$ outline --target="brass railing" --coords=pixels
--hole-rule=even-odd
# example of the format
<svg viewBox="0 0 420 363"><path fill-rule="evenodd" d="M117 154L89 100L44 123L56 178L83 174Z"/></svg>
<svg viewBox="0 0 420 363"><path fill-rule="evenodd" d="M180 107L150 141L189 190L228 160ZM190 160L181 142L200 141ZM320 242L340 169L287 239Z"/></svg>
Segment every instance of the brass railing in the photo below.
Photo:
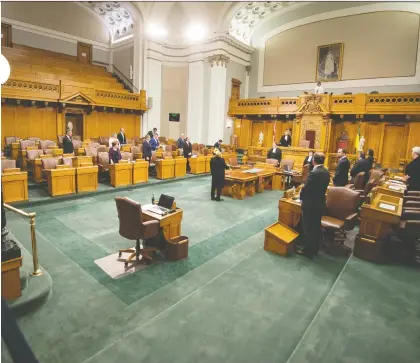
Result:
<svg viewBox="0 0 420 363"><path fill-rule="evenodd" d="M33 272L30 274L33 276L40 276L44 273L40 270L39 266L38 257L38 252L36 239L35 226L35 221L36 213L27 213L19 209L13 207L5 203L4 202L4 207L7 209L12 211L22 216L26 217L30 219L31 242L32 246L33 266Z"/></svg>

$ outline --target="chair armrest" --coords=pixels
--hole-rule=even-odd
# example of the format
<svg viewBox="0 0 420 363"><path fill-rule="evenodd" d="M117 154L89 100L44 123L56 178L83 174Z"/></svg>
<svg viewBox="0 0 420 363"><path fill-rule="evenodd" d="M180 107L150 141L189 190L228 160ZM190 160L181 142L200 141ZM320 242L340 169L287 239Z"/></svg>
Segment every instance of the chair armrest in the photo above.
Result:
<svg viewBox="0 0 420 363"><path fill-rule="evenodd" d="M347 230L352 230L355 226L355 222L356 224L358 214L356 213L354 213L350 215L346 217L346 218L344 221L344 229Z"/></svg>
<svg viewBox="0 0 420 363"><path fill-rule="evenodd" d="M354 189L354 184L348 184L344 187L351 189Z"/></svg>
<svg viewBox="0 0 420 363"><path fill-rule="evenodd" d="M420 198L420 191L406 191L406 195L409 196L419 196Z"/></svg>
<svg viewBox="0 0 420 363"><path fill-rule="evenodd" d="M403 196L403 202L414 201L420 202L420 196L413 196L409 195L411 196Z"/></svg>
<svg viewBox="0 0 420 363"><path fill-rule="evenodd" d="M159 228L159 221L153 220L149 221L142 222L144 229L144 234L143 239L148 239L158 234Z"/></svg>
<svg viewBox="0 0 420 363"><path fill-rule="evenodd" d="M403 208L413 208L420 209L420 201L408 201L403 204Z"/></svg>
<svg viewBox="0 0 420 363"><path fill-rule="evenodd" d="M404 209L402 213L401 219L408 221L409 219L410 221L413 220L420 221L420 212L419 210L415 210L407 209L409 210Z"/></svg>

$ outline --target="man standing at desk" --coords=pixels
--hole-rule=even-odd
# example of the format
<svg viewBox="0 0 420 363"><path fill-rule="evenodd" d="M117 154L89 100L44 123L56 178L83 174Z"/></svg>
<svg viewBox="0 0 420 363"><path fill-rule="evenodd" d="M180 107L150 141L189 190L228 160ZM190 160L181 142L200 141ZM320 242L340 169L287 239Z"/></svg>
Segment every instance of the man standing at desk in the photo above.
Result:
<svg viewBox="0 0 420 363"><path fill-rule="evenodd" d="M282 155L282 153L280 149L278 148L276 143L274 141L272 147L268 152L267 155L267 159L274 159L278 161L277 167L278 166L279 166L281 161Z"/></svg>
<svg viewBox="0 0 420 363"><path fill-rule="evenodd" d="M214 144L214 149L216 150L217 148L220 152L221 150L221 145L223 141L221 139L219 140Z"/></svg>
<svg viewBox="0 0 420 363"><path fill-rule="evenodd" d="M152 151L156 151L156 150L159 146L160 145L158 137L158 135L159 134L155 133L153 138L150 140L150 144Z"/></svg>
<svg viewBox="0 0 420 363"><path fill-rule="evenodd" d="M358 173L363 172L365 172L365 177L364 181L365 185L367 183L369 179L370 165L369 161L365 158L365 154L361 151L359 155L359 160L355 163L350 171L350 175L353 179L354 180Z"/></svg>
<svg viewBox="0 0 420 363"><path fill-rule="evenodd" d="M120 144L120 145L124 145L128 143L127 142L126 137L124 132L124 128L121 128L120 131L120 133L118 133L117 138Z"/></svg>
<svg viewBox="0 0 420 363"><path fill-rule="evenodd" d="M330 179L329 171L323 166L325 159L325 154L316 152L313 157L314 170L309 173L307 181L301 191L300 196L302 203L302 222L304 238L303 248L297 250L297 253L304 255L305 257L312 258L317 254L319 249L321 236L321 219L325 209L326 201L325 195Z"/></svg>
<svg viewBox="0 0 420 363"><path fill-rule="evenodd" d="M212 178L211 191L211 200L222 201L220 197L222 189L224 185L225 174L225 170L229 168L226 164L224 159L222 158L219 150L215 148L214 152L215 156L210 160L210 166ZM216 197L214 196L216 191Z"/></svg>
<svg viewBox="0 0 420 363"><path fill-rule="evenodd" d="M70 154L74 152L74 149L72 137L72 131L70 130L69 129L63 139L63 153L66 154Z"/></svg>
<svg viewBox="0 0 420 363"><path fill-rule="evenodd" d="M192 153L192 146L190 142L190 138L188 137L186 137L183 147L183 152L184 158L188 159L187 160L186 170L188 174L189 172L190 174L191 168L189 162L190 157L191 159Z"/></svg>
<svg viewBox="0 0 420 363"><path fill-rule="evenodd" d="M342 149L338 149L337 153L338 159L335 175L333 179L334 186L346 186L348 183L348 175L350 167L350 163L348 159L346 154L346 150Z"/></svg>
<svg viewBox="0 0 420 363"><path fill-rule="evenodd" d="M149 134L147 134L145 139L143 143L143 155L144 159L150 163L151 158L152 154L152 152L150 142L150 138Z"/></svg>
<svg viewBox="0 0 420 363"><path fill-rule="evenodd" d="M410 191L420 191L420 148L418 145L417 147L413 147L412 151L412 155L413 159L407 166L406 168L404 180L407 184L408 185L407 190Z"/></svg>

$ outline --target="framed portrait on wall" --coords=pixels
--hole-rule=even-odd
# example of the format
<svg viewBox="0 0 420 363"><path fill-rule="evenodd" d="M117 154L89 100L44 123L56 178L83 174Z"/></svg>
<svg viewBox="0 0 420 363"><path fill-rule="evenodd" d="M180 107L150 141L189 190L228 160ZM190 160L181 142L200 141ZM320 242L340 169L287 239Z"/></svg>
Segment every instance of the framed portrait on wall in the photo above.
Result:
<svg viewBox="0 0 420 363"><path fill-rule="evenodd" d="M329 81L340 81L342 78L342 69L343 59L344 43L337 43L335 44L318 46L317 60L316 71L316 81L328 82Z"/></svg>

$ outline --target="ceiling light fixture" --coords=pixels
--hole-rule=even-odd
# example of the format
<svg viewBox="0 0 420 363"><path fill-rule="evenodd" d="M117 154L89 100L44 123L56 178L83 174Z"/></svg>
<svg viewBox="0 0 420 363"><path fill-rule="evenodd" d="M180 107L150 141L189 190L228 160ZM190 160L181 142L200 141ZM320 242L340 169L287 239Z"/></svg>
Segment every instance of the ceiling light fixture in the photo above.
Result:
<svg viewBox="0 0 420 363"><path fill-rule="evenodd" d="M206 34L204 27L200 25L194 25L190 26L187 32L187 37L192 41L197 41L202 40L205 36L205 32Z"/></svg>

